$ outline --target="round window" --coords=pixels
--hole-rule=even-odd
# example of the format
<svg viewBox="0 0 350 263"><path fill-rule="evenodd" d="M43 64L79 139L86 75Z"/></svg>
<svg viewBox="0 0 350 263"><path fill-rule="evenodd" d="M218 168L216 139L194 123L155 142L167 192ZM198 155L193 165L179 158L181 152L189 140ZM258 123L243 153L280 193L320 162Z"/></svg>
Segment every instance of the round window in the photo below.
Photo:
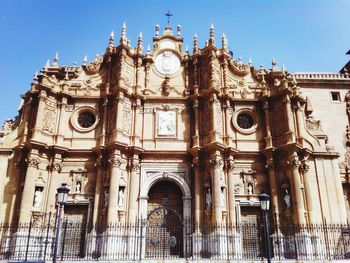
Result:
<svg viewBox="0 0 350 263"><path fill-rule="evenodd" d="M99 120L98 115L96 111L93 107L85 106L83 106L74 111L70 118L70 122L74 129L80 132L88 132L94 129L95 129L98 124Z"/></svg>
<svg viewBox="0 0 350 263"><path fill-rule="evenodd" d="M246 108L237 111L232 118L232 124L236 130L237 129L240 133L246 134L250 134L255 132L258 128L258 119L257 114L254 110Z"/></svg>
<svg viewBox="0 0 350 263"><path fill-rule="evenodd" d="M77 120L79 125L83 128L89 128L94 125L96 121L96 117L92 112L88 111L84 111L79 113L78 118Z"/></svg>
<svg viewBox="0 0 350 263"><path fill-rule="evenodd" d="M249 114L245 112L240 114L237 117L237 124L240 128L245 129L249 129L253 127L254 125L254 121L253 117Z"/></svg>

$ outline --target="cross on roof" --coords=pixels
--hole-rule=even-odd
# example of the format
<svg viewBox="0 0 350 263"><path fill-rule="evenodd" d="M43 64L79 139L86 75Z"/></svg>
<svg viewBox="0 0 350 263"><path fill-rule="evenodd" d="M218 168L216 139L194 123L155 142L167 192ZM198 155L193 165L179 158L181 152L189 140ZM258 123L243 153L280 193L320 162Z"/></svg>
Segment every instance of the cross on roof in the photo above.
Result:
<svg viewBox="0 0 350 263"><path fill-rule="evenodd" d="M171 11L169 11L165 14L163 15L167 16L167 23L169 26L170 21L170 17L174 15L169 12Z"/></svg>

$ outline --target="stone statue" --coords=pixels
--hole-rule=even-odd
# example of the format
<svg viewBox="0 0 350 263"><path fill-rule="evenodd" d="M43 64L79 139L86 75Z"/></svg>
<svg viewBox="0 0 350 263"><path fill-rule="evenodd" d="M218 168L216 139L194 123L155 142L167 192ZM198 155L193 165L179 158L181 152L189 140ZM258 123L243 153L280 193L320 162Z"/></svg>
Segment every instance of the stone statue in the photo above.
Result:
<svg viewBox="0 0 350 263"><path fill-rule="evenodd" d="M41 203L42 199L42 189L38 188L35 190L34 197L34 207L36 208L40 208Z"/></svg>
<svg viewBox="0 0 350 263"><path fill-rule="evenodd" d="M109 196L109 192L107 188L104 190L104 206L105 208L108 207Z"/></svg>
<svg viewBox="0 0 350 263"><path fill-rule="evenodd" d="M206 202L206 209L208 209L208 211L211 207L212 197L211 198L210 188L207 188L206 199L205 198Z"/></svg>
<svg viewBox="0 0 350 263"><path fill-rule="evenodd" d="M77 193L81 193L81 182L77 182L75 188L75 192Z"/></svg>
<svg viewBox="0 0 350 263"><path fill-rule="evenodd" d="M248 195L252 195L253 193L253 189L252 184L249 183L247 187L247 191Z"/></svg>
<svg viewBox="0 0 350 263"><path fill-rule="evenodd" d="M124 202L124 189L122 188L120 188L118 195L118 206L123 206Z"/></svg>
<svg viewBox="0 0 350 263"><path fill-rule="evenodd" d="M288 209L291 208L291 199L290 195L287 188L286 190L285 188L285 192L284 201L286 205L286 206Z"/></svg>

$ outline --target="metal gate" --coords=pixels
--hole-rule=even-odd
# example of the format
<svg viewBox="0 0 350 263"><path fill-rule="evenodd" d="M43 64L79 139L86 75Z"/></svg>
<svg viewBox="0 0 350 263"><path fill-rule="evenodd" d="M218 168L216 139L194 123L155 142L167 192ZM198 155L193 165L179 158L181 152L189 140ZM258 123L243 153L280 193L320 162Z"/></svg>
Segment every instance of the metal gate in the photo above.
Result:
<svg viewBox="0 0 350 263"><path fill-rule="evenodd" d="M184 228L180 214L174 209L169 207L167 198L163 198L161 206L155 209L150 212L147 218L146 231L146 258L160 259L169 258L179 258L183 257L183 228Z"/></svg>

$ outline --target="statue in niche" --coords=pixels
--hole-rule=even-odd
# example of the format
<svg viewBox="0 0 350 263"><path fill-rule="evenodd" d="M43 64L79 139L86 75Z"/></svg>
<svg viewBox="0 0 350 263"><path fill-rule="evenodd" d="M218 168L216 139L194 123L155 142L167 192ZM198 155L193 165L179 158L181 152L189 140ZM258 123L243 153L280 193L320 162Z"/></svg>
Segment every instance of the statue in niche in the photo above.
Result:
<svg viewBox="0 0 350 263"><path fill-rule="evenodd" d="M118 206L123 206L124 202L124 188L120 188L118 195Z"/></svg>
<svg viewBox="0 0 350 263"><path fill-rule="evenodd" d="M81 193L81 183L79 180L76 184L75 188L75 192L77 193Z"/></svg>
<svg viewBox="0 0 350 263"><path fill-rule="evenodd" d="M212 197L211 198L210 188L207 188L206 196L205 198L206 204L206 208L208 211L211 207Z"/></svg>
<svg viewBox="0 0 350 263"><path fill-rule="evenodd" d="M247 193L248 195L252 195L253 193L253 187L251 183L250 182L247 186Z"/></svg>
<svg viewBox="0 0 350 263"><path fill-rule="evenodd" d="M40 207L42 200L42 192L43 194L42 190L44 189L37 187L39 188L36 188L34 195L34 202L33 206L36 208L40 208Z"/></svg>
<svg viewBox="0 0 350 263"><path fill-rule="evenodd" d="M291 208L291 199L290 195L287 188L286 190L285 188L285 194L284 198L283 198L286 205L286 208L289 209Z"/></svg>
<svg viewBox="0 0 350 263"><path fill-rule="evenodd" d="M109 193L108 188L105 188L104 193L104 206L105 208L108 207L109 195Z"/></svg>

